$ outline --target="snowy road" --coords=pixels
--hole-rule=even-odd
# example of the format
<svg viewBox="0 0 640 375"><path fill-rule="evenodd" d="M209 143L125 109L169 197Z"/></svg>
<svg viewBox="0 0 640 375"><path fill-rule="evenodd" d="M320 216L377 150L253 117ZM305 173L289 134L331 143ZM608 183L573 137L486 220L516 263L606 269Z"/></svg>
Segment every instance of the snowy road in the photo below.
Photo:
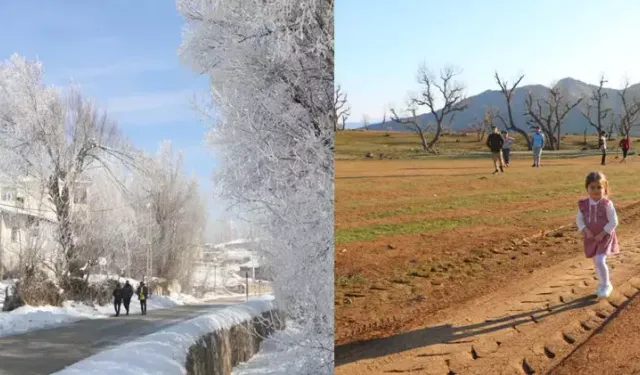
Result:
<svg viewBox="0 0 640 375"><path fill-rule="evenodd" d="M174 308L151 311L145 316L135 315L96 319L83 320L63 327L35 331L25 334L0 338L0 375L37 375L50 374L84 358L109 348L157 331L179 322L200 315L204 310L221 309L239 301L235 300L219 300L209 304L179 306Z"/></svg>

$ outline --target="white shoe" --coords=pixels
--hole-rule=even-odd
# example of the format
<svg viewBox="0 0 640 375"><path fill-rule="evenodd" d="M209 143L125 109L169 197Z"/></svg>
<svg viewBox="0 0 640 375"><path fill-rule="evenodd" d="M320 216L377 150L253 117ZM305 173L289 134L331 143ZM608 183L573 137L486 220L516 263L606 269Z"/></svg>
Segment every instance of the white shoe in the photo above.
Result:
<svg viewBox="0 0 640 375"><path fill-rule="evenodd" d="M600 296L600 293L601 295L603 289L604 289L602 286L598 286L595 291L593 295Z"/></svg>
<svg viewBox="0 0 640 375"><path fill-rule="evenodd" d="M606 298L610 296L613 290L613 288L611 284L608 284L607 286L600 290L600 291L597 296L600 298Z"/></svg>

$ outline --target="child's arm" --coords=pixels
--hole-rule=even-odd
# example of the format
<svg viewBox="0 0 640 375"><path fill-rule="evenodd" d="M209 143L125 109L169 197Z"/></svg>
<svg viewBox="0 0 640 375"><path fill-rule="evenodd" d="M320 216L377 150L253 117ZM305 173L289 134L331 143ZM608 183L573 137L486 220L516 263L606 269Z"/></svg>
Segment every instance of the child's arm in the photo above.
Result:
<svg viewBox="0 0 640 375"><path fill-rule="evenodd" d="M618 220L617 213L613 204L610 200L606 208L606 213L608 221L607 225L605 225L604 230L605 232L609 234L618 226L619 222Z"/></svg>
<svg viewBox="0 0 640 375"><path fill-rule="evenodd" d="M586 227L585 220L584 222L584 217L580 209L578 209L577 213L576 222L579 232L583 232Z"/></svg>

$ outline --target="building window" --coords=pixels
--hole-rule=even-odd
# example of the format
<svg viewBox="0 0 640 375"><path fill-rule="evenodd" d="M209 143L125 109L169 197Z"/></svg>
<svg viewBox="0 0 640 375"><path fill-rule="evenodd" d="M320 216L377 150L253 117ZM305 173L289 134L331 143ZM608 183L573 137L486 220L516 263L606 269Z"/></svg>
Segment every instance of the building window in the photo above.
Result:
<svg viewBox="0 0 640 375"><path fill-rule="evenodd" d="M24 208L24 204L25 200L24 197L17 197L15 198L16 204L16 206Z"/></svg>
<svg viewBox="0 0 640 375"><path fill-rule="evenodd" d="M87 202L87 189L85 188L78 188L75 192L74 199L74 203L79 204L86 204Z"/></svg>
<svg viewBox="0 0 640 375"><path fill-rule="evenodd" d="M11 241L13 242L17 242L18 240L18 229L17 227L13 227L11 230Z"/></svg>
<svg viewBox="0 0 640 375"><path fill-rule="evenodd" d="M2 188L1 191L1 197L2 201L13 201L15 198L16 193L15 189L9 188Z"/></svg>

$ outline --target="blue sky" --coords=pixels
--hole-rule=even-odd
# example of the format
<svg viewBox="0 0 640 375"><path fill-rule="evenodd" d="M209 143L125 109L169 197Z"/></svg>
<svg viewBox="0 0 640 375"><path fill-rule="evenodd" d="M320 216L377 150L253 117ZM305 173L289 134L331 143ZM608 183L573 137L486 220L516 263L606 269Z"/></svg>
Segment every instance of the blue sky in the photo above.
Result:
<svg viewBox="0 0 640 375"><path fill-rule="evenodd" d="M176 10L175 1L127 0L92 1L70 0L51 1L47 0L1 0L0 5L0 21L3 31L0 35L0 56L3 60L16 52L30 59L39 59L44 63L46 83L61 85L69 83L71 79L80 84L87 95L97 100L121 126L126 135L138 146L154 153L162 139L171 139L176 147L184 150L187 170L198 174L203 189L208 197L212 197L210 177L215 162L202 146L205 126L196 119L188 101L195 92L203 92L207 87L207 77L197 75L181 64L177 52L181 39L182 20ZM213 200L210 204L210 213L214 216L224 215Z"/></svg>
<svg viewBox="0 0 640 375"><path fill-rule="evenodd" d="M496 70L505 78L511 80L525 73L523 84L548 84L568 76L590 83L597 83L602 72L609 81L608 86L618 88L626 76L633 83L640 81L640 50L637 39L637 17L640 13L640 2L629 0L592 1L576 0L549 0L527 1L489 0L480 1L462 0L437 1L433 0L340 0L335 4L335 80L347 93L353 112L347 122L361 122L364 114L377 120L390 105L400 109L406 108L407 93L419 89L415 79L418 66L424 61L434 72L450 63L463 69L461 81L466 83L468 96L474 95L489 89L499 89L492 76Z"/></svg>

